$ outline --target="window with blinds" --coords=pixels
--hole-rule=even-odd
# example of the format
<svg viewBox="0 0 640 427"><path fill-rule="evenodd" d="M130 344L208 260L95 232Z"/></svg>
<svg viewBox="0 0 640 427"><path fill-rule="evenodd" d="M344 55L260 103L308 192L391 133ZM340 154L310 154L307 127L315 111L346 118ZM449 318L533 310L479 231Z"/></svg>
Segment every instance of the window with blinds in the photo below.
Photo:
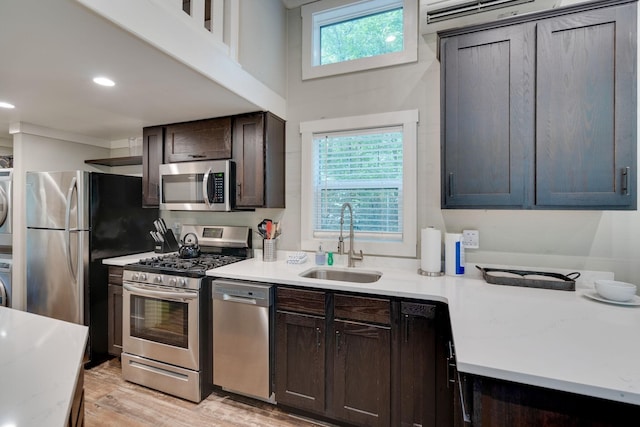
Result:
<svg viewBox="0 0 640 427"><path fill-rule="evenodd" d="M312 215L313 233L315 237L320 237L340 230L340 216L343 203L348 202L352 205L354 213L354 229L360 238L371 240L394 241L402 241L403 232L403 126L389 127L350 131L335 132L313 135L313 202ZM348 216L343 223L346 231L350 225Z"/></svg>

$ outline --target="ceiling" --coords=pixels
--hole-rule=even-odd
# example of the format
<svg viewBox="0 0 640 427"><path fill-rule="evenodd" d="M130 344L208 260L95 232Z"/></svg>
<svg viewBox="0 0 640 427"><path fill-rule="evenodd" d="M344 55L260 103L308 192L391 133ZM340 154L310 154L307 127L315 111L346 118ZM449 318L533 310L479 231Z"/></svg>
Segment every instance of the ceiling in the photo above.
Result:
<svg viewBox="0 0 640 427"><path fill-rule="evenodd" d="M21 122L111 141L142 135L142 127L254 111L256 106L243 99L82 6L74 0L0 0L0 100L14 104L16 108L11 110L0 108L0 138L9 138L10 123ZM117 85L109 89L95 84L91 80L98 75L109 76Z"/></svg>

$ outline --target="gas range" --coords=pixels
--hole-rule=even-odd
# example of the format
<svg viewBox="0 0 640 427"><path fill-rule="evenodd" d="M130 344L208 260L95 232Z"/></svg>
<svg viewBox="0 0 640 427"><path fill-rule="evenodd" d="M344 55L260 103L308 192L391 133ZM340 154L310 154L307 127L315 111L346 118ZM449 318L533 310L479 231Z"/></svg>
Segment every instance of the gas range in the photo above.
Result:
<svg viewBox="0 0 640 427"><path fill-rule="evenodd" d="M246 259L252 257L251 240L251 231L249 227L227 226L207 226L183 225L182 236L191 233L197 236L201 254L194 258L181 258L178 254L172 253L142 259L135 263L125 266L123 279L135 282L157 285L185 287L186 280L173 280L177 278L184 278L199 279L205 277L206 271Z"/></svg>
<svg viewBox="0 0 640 427"><path fill-rule="evenodd" d="M199 403L206 396L209 385L212 381L209 367L211 358L208 345L211 296L211 287L206 285L206 271L224 265L252 257L251 244L251 230L247 227L228 227L183 225L182 240L191 232L198 238L197 244L201 252L197 257L184 259L175 254L159 255L126 265L123 272L123 333L122 374L124 379Z"/></svg>

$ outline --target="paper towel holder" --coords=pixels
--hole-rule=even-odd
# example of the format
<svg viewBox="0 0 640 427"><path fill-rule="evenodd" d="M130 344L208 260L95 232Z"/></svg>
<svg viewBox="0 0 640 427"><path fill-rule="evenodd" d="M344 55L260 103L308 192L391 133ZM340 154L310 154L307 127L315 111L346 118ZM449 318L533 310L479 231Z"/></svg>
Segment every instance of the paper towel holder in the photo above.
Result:
<svg viewBox="0 0 640 427"><path fill-rule="evenodd" d="M418 274L429 277L437 277L442 276L445 274L442 271L434 272L425 271L420 268L418 270Z"/></svg>

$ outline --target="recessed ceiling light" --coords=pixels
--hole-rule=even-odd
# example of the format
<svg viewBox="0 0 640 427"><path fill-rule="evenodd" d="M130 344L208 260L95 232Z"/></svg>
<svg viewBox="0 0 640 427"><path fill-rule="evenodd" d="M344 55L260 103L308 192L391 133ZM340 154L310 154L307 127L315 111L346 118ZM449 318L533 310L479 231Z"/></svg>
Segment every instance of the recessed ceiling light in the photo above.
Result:
<svg viewBox="0 0 640 427"><path fill-rule="evenodd" d="M1 102L0 100L0 108L12 109L16 107L14 105L7 102Z"/></svg>
<svg viewBox="0 0 640 427"><path fill-rule="evenodd" d="M99 85L111 87L115 85L115 82L108 78L104 77L96 77L93 79L94 83L95 83Z"/></svg>

